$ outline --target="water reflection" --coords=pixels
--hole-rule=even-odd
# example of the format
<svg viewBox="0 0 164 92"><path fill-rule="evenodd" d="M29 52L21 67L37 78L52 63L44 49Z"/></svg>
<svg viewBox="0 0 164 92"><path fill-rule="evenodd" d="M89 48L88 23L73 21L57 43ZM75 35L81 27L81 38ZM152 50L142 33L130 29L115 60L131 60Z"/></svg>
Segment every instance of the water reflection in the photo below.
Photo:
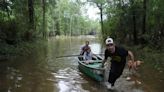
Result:
<svg viewBox="0 0 164 92"><path fill-rule="evenodd" d="M87 91L83 89L82 89L81 85L82 83L86 83L88 81L84 81L81 76L80 76L78 71L70 68L65 68L64 70L60 70L56 73L54 73L54 77L57 79L58 83L56 84L59 90L59 92L89 92Z"/></svg>
<svg viewBox="0 0 164 92"><path fill-rule="evenodd" d="M47 68L47 62L44 61L46 61L47 47L39 47L35 49L33 49L33 52L29 55L23 57L19 57L13 60L7 61L3 63L0 64L1 69L0 70L0 92L48 92L53 92L54 88L54 87L50 85L53 85L53 82L52 82L47 79L51 79L54 78L53 75L50 74Z"/></svg>
<svg viewBox="0 0 164 92"><path fill-rule="evenodd" d="M90 44L91 48L91 51L95 54L100 54L102 52L101 49L101 45L97 43L93 43L95 44Z"/></svg>

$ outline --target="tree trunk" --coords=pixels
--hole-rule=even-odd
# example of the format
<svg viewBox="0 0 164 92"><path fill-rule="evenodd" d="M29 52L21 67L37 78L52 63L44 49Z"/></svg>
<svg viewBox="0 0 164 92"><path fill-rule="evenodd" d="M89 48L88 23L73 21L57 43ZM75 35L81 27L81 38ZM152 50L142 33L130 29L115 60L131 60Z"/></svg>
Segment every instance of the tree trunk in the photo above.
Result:
<svg viewBox="0 0 164 92"><path fill-rule="evenodd" d="M29 27L30 29L34 29L34 9L33 4L34 6L33 0L28 0L28 4L29 18Z"/></svg>
<svg viewBox="0 0 164 92"><path fill-rule="evenodd" d="M133 42L135 45L138 44L138 40L136 27L136 22L135 11L133 11Z"/></svg>
<svg viewBox="0 0 164 92"><path fill-rule="evenodd" d="M46 22L45 24L46 21L45 16L46 12L45 8L46 8L45 4L45 0L42 0L42 4L43 14L42 18L43 16L43 32L42 30L43 34L43 37L46 38L46 24L45 26Z"/></svg>
<svg viewBox="0 0 164 92"><path fill-rule="evenodd" d="M143 0L143 11L144 9L143 16L143 23L142 30L142 34L145 34L146 30L146 7L147 9L146 4L147 3L146 0Z"/></svg>
<svg viewBox="0 0 164 92"><path fill-rule="evenodd" d="M60 25L58 20L56 23L56 35L60 35L60 26L59 28Z"/></svg>
<svg viewBox="0 0 164 92"><path fill-rule="evenodd" d="M103 27L103 5L101 4L96 3L96 4L100 11L100 15L101 21L100 20L101 26L101 30L103 35L103 37L105 33Z"/></svg>
<svg viewBox="0 0 164 92"><path fill-rule="evenodd" d="M28 0L28 11L29 15L28 18L29 16L28 23L29 21L28 28L29 26L29 31L26 31L24 35L25 35L25 39L29 41L30 39L31 41L33 30L34 32L34 9L33 4L34 6L33 0Z"/></svg>
<svg viewBox="0 0 164 92"><path fill-rule="evenodd" d="M138 44L138 40L136 26L136 16L135 9L134 2L135 1L131 0L132 11L132 15L133 25L133 42L136 46Z"/></svg>
<svg viewBox="0 0 164 92"><path fill-rule="evenodd" d="M101 29L103 34L104 34L103 23L103 13L102 4L100 10L101 23Z"/></svg>

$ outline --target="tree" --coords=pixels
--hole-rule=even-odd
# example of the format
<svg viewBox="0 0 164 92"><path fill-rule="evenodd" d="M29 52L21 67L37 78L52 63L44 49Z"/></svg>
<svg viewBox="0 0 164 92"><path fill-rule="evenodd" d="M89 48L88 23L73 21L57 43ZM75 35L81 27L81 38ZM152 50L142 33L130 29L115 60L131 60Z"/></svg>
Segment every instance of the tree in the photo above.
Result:
<svg viewBox="0 0 164 92"><path fill-rule="evenodd" d="M101 24L101 28L102 34L105 34L104 30L103 26L104 28L103 17L103 13L107 4L106 0L88 0L88 2L95 3L98 8L99 8L100 12L100 20L101 18L100 22Z"/></svg>
<svg viewBox="0 0 164 92"><path fill-rule="evenodd" d="M147 0L143 0L143 11L144 9L143 14L143 22L142 26L143 24L142 29L142 34L145 34L146 30L146 14L147 4Z"/></svg>
<svg viewBox="0 0 164 92"><path fill-rule="evenodd" d="M42 4L43 14L43 37L47 38L46 37L46 25L45 24L46 20L45 16L46 12L46 4L45 0L42 0Z"/></svg>
<svg viewBox="0 0 164 92"><path fill-rule="evenodd" d="M28 0L28 6L29 20L29 28L33 30L34 30L34 4L33 0Z"/></svg>

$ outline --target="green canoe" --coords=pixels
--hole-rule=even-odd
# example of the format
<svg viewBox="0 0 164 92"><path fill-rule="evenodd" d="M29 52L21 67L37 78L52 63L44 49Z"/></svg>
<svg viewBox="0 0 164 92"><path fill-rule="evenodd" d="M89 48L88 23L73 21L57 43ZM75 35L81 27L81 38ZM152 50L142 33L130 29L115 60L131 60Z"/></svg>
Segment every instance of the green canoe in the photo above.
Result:
<svg viewBox="0 0 164 92"><path fill-rule="evenodd" d="M78 64L79 64L78 67L80 71L89 77L95 80L100 82L104 80L104 70L105 69L101 68L102 64L102 60L93 60L89 61L89 64L87 61L87 63L84 61L80 61L79 59Z"/></svg>

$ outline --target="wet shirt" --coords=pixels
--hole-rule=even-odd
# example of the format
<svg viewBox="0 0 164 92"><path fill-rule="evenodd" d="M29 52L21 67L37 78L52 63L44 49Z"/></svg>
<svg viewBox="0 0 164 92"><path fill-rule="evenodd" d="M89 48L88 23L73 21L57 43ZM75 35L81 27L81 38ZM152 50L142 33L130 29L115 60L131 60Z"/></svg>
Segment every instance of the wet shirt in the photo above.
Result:
<svg viewBox="0 0 164 92"><path fill-rule="evenodd" d="M121 47L117 47L116 45L115 52L116 53L110 53L106 48L105 53L105 59L108 59L106 58L111 57L111 62L114 63L119 63L117 64L121 63L125 63L126 61L126 56L128 56L128 51Z"/></svg>

